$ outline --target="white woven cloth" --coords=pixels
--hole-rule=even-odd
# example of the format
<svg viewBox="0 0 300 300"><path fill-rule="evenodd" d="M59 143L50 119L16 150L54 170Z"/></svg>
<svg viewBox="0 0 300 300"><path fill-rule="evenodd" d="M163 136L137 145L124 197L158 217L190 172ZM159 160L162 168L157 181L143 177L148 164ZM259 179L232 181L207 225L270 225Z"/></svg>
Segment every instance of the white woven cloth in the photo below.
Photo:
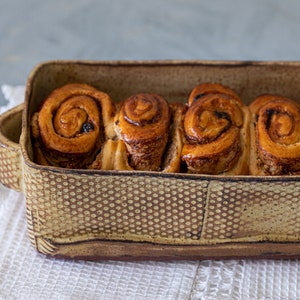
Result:
<svg viewBox="0 0 300 300"><path fill-rule="evenodd" d="M31 245L27 234L25 212L25 202L24 195L10 190L0 185L0 299L81 299L111 299L116 300L153 299L157 300L192 299L210 300L243 299L270 299L275 300L300 299L300 264L298 260L240 260L212 261L130 262L108 261L91 262L87 261L60 260L46 257L38 253ZM0 113L24 100L24 86L17 87L5 85L2 89L3 97L8 101L6 107L1 107Z"/></svg>

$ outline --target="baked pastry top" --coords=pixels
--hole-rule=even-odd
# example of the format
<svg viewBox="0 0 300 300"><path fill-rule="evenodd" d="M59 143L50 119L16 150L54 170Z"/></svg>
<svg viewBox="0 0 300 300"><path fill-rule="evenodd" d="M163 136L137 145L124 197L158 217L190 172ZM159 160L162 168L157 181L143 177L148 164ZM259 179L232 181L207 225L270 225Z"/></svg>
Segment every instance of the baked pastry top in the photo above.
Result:
<svg viewBox="0 0 300 300"><path fill-rule="evenodd" d="M250 108L252 114L251 129L251 138L250 167L250 175L296 175L300 174L300 108L299 104L289 98L278 95L265 94L258 97L251 103Z"/></svg>
<svg viewBox="0 0 300 300"><path fill-rule="evenodd" d="M38 112L33 116L31 124L34 141L35 159L37 163L57 166L69 168L85 168L93 161L106 139L115 137L113 126L113 119L115 112L115 106L108 94L99 91L93 87L86 84L68 84L53 91L43 102Z"/></svg>
<svg viewBox="0 0 300 300"><path fill-rule="evenodd" d="M185 141L182 153L182 159L187 165L188 171L192 173L209 174L225 174L236 175L247 174L248 170L248 161L249 137L248 133L249 111L237 94L232 90L220 84L209 83L205 83L197 86L193 89L188 100L189 106L184 119L184 125Z"/></svg>
<svg viewBox="0 0 300 300"><path fill-rule="evenodd" d="M108 94L89 85L80 83L68 84L56 89L43 101L39 110L33 116L31 122L31 131L34 153L34 161L39 164L69 168L110 170L150 171L175 173L184 172L201 174L238 175L289 175L300 174L300 105L294 101L281 95L260 95L249 105L245 105L243 101L233 89L219 83L208 82L196 85L181 103L174 103L158 94L144 93L134 94L118 103L114 102Z"/></svg>

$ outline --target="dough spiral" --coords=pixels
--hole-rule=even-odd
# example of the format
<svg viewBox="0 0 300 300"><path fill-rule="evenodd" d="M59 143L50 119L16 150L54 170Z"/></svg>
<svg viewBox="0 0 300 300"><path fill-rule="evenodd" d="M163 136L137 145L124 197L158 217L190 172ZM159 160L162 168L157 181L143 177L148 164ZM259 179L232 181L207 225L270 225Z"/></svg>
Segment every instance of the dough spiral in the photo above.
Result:
<svg viewBox="0 0 300 300"><path fill-rule="evenodd" d="M250 160L250 174L255 175L287 175L300 174L300 106L294 101L284 96L267 94L259 96L251 103L250 108L252 114L251 139L253 147L251 151Z"/></svg>
<svg viewBox="0 0 300 300"><path fill-rule="evenodd" d="M107 94L102 92L87 84L68 84L54 90L45 100L42 104L40 109L33 118L32 127L33 136L36 138L35 149L36 162L46 164L68 168L87 168L101 148L106 139L111 138L115 135L113 128L113 120L115 113L115 107L111 99Z"/></svg>
<svg viewBox="0 0 300 300"><path fill-rule="evenodd" d="M130 167L135 170L160 171L163 156L168 141L171 116L170 108L167 102L162 96L155 94L150 94L142 93L140 94L132 95L121 103L118 115L116 116L115 127L119 139L124 142L129 156L128 159Z"/></svg>
<svg viewBox="0 0 300 300"><path fill-rule="evenodd" d="M248 127L249 113L247 108L242 102L235 92L224 86L217 84L201 84L192 91L189 98L189 106L184 119L184 127L185 141L182 153L182 159L187 165L188 172L206 174L246 174L248 170L247 162L249 145Z"/></svg>

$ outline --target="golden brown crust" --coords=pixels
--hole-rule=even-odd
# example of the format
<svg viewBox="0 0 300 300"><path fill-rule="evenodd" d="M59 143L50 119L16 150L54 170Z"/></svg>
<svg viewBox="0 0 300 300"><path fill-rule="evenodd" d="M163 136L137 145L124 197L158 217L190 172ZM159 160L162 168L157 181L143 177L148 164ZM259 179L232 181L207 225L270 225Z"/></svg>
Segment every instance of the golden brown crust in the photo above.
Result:
<svg viewBox="0 0 300 300"><path fill-rule="evenodd" d="M102 148L100 152L90 166L88 166L89 169L102 170L113 170L115 169L114 164L115 166L115 154L117 149L118 143L112 139L108 139L103 143Z"/></svg>
<svg viewBox="0 0 300 300"><path fill-rule="evenodd" d="M169 105L171 116L171 122L169 128L169 139L164 152L161 162L160 166L161 172L166 173L176 173L180 172L181 164L181 153L183 145L183 130L182 126L184 113L187 107L183 104L177 103L173 103ZM115 152L114 161L114 170L123 170L134 171L133 167L129 163L129 158L130 154L127 150L125 143L121 140L116 141L117 145Z"/></svg>
<svg viewBox="0 0 300 300"><path fill-rule="evenodd" d="M184 115L186 111L186 105L179 103L173 103L169 105L171 113L171 124L169 134L169 141L167 145L166 150L162 162L161 169L162 167L162 172L167 173L177 173L181 171L181 151L182 153L184 135L183 132L183 121Z"/></svg>
<svg viewBox="0 0 300 300"><path fill-rule="evenodd" d="M252 175L285 175L300 174L300 106L291 99L277 95L272 95L268 94L257 97L250 106L252 116L251 129L251 136L250 173Z"/></svg>
<svg viewBox="0 0 300 300"><path fill-rule="evenodd" d="M247 174L248 170L248 165L249 137L248 130L249 112L247 108L233 91L231 93L223 94L218 92L210 92L200 97L194 101L190 101L190 106L184 118L184 124L185 142L182 153L182 159L186 164L189 172L193 173L212 174L229 174L233 175L242 174ZM199 90L199 86L204 90L200 85L195 88ZM228 92L228 88L222 88Z"/></svg>
<svg viewBox="0 0 300 300"><path fill-rule="evenodd" d="M114 170L121 170L134 171L134 170L129 164L129 154L126 148L126 147L125 143L121 140L118 140L116 141L117 145L114 158Z"/></svg>
<svg viewBox="0 0 300 300"><path fill-rule="evenodd" d="M160 171L162 156L163 156L168 139L170 120L170 110L167 101L159 95L155 94L138 94L128 97L122 104L115 121L115 128L119 139L123 141L129 154L129 164L133 169L137 170Z"/></svg>
<svg viewBox="0 0 300 300"><path fill-rule="evenodd" d="M86 168L92 161L104 142L108 138L112 138L115 134L113 130L113 120L115 113L115 108L110 97L106 94L86 84L69 84L54 90L45 100L42 104L38 114L33 116L32 125L32 130L33 136L36 140L35 145L39 146L36 153L42 154L44 158L37 154L35 161L41 164L47 162L51 165L69 168Z"/></svg>
<svg viewBox="0 0 300 300"><path fill-rule="evenodd" d="M208 94L218 94L216 93L225 94L231 96L231 97L236 99L240 104L243 104L239 96L235 91L228 87L218 83L210 82L206 82L208 83L202 83L194 87L189 96L188 101L188 105L190 106L196 101L200 98Z"/></svg>
<svg viewBox="0 0 300 300"><path fill-rule="evenodd" d="M300 175L300 105L290 99L277 95L261 95L248 107L244 105L238 94L229 88L217 83L205 83L196 86L190 93L187 105L178 103L169 103L158 94L135 94L119 104L117 113L116 106L108 95L87 84L68 84L53 91L42 104L40 110L31 118L31 132L33 141L34 161L42 165L50 165L71 168L84 168L108 170L136 170L170 172L181 172L182 161L186 166L188 172L204 174L242 175Z"/></svg>

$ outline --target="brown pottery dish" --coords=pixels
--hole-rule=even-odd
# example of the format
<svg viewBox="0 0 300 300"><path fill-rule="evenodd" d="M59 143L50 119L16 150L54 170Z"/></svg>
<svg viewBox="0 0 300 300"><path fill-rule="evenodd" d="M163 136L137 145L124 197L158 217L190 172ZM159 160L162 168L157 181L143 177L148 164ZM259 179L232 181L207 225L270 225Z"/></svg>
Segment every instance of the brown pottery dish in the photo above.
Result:
<svg viewBox="0 0 300 300"><path fill-rule="evenodd" d="M40 165L34 162L30 123L33 115L39 108L42 102L54 89L69 83L83 83L88 84L108 94L116 102L138 93L153 93L161 95L170 102L186 102L192 88L202 82L218 82L230 87L237 92L247 106L258 96L267 93L283 95L300 103L300 62L197 61L48 61L36 66L28 78L24 103L0 116L0 182L9 188L24 193L26 201L27 225L31 242L38 251L49 256L91 260L104 259L124 259L128 260L149 259L265 258L283 258L300 257L300 177L296 175L278 176L224 175L207 175L183 173L166 173L155 171L129 171L74 169Z"/></svg>

